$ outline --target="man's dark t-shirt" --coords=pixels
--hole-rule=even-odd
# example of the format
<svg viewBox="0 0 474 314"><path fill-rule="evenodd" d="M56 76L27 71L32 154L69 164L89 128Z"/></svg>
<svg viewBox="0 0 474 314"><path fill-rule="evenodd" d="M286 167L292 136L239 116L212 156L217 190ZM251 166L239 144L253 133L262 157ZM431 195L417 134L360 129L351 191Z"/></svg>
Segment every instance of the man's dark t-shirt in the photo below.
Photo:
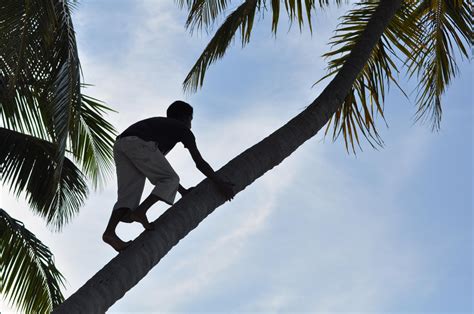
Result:
<svg viewBox="0 0 474 314"><path fill-rule="evenodd" d="M191 146L195 146L195 138L192 132L185 124L178 120L170 118L160 117L153 117L137 122L129 127L117 137L120 138L131 136L136 136L145 141L152 141L156 142L160 151L165 155L179 142L183 143L184 146L189 149Z"/></svg>

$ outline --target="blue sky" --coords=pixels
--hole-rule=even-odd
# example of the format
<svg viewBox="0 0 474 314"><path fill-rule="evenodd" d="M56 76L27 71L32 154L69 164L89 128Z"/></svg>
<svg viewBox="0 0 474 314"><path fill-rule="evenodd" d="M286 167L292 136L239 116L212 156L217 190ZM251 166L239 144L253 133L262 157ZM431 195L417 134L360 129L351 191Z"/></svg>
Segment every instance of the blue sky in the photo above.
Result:
<svg viewBox="0 0 474 314"><path fill-rule="evenodd" d="M355 156L346 154L343 144L318 134L281 164L213 213L172 250L145 278L110 309L109 313L222 312L297 313L471 313L473 309L472 159L473 155L472 64L460 63L461 72L445 95L442 130L432 134L428 125L413 124L414 105L392 87L386 102L387 127L378 123L386 147L376 152L366 144L363 151ZM310 86L325 73L325 62L320 56L329 49L328 40L346 6L329 9L316 15L313 35L282 25L276 39L271 35L269 19L258 22L250 44L242 50L238 41L225 57L208 71L204 88L196 94L183 95L181 83L209 38L205 33L192 36L184 29L186 15L171 1L82 0L74 14L80 55L86 82L93 84L85 93L103 100L119 113L108 116L119 132L135 121L151 116L164 115L167 106L175 99L188 100L195 108L193 127L201 153L216 169L269 134L299 112L315 98L325 85ZM115 200L115 180L112 176L103 190L92 193L77 218L60 233L50 233L40 219L31 215L25 204L2 191L0 205L42 239L54 252L57 265L68 280L66 296L71 294L117 253L100 240ZM179 145L168 156L185 186L195 185L203 179L185 149ZM117 230L124 239L132 239L142 232L138 226L124 225ZM157 218L167 207L160 203L150 210L150 217ZM0 303L1 313L12 311L5 304Z"/></svg>

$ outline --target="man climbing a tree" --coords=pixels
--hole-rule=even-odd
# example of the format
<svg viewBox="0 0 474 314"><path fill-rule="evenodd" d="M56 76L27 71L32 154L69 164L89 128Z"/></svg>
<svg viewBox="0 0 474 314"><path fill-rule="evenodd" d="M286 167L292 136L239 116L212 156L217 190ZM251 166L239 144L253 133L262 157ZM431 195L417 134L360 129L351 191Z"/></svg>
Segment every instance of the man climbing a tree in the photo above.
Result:
<svg viewBox="0 0 474 314"><path fill-rule="evenodd" d="M147 218L146 214L149 208L159 200L171 205L173 204L177 191L183 196L191 190L180 186L179 178L167 160L165 156L179 141L189 150L198 170L211 180L226 199L230 200L234 197L233 184L222 180L202 157L196 145L195 138L191 130L191 124L193 117L193 109L188 103L181 101L174 101L167 110L167 117L155 117L146 119L133 124L117 137L114 147L114 158L116 167L118 186L118 199L113 208L111 216L103 236L103 241L112 246L115 250L120 251L126 248L130 242L124 242L117 235L115 229L120 221L127 222L135 221L141 223L145 229L149 230L153 229ZM150 195L140 204L146 177L155 186Z"/></svg>

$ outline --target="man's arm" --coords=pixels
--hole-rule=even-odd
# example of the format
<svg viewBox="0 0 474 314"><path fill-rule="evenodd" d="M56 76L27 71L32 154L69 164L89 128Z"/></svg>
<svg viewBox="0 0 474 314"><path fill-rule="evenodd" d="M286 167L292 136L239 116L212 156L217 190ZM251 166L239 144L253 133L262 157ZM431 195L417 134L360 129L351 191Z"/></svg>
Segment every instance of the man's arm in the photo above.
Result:
<svg viewBox="0 0 474 314"><path fill-rule="evenodd" d="M225 196L227 200L231 200L235 194L233 190L233 184L225 181L220 178L215 172L209 164L204 160L199 151L194 141L192 144L188 145L188 149L191 155L194 162L195 162L197 169L216 184L220 192Z"/></svg>

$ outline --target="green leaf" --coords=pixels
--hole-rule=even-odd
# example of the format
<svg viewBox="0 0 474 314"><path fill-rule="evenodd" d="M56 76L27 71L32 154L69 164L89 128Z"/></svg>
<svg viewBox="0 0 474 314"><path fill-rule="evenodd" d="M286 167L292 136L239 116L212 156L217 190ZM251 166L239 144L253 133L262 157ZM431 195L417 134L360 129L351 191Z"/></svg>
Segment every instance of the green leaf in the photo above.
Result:
<svg viewBox="0 0 474 314"><path fill-rule="evenodd" d="M0 2L0 110L1 122L5 128L55 143L56 147L54 180L58 181L61 176L62 165L67 149L71 150L74 157L92 181L94 187L100 186L111 172L112 148L115 130L103 117L109 109L98 101L81 94L80 67L74 30L70 14L71 5L76 2L58 0L48 1L26 1L6 0Z"/></svg>
<svg viewBox="0 0 474 314"><path fill-rule="evenodd" d="M54 307L60 304L64 299L60 288L64 286L64 278L55 266L53 256L48 247L45 245L19 221L9 216L4 210L0 208L0 293L8 300L10 304L16 307L24 313L50 313Z"/></svg>
<svg viewBox="0 0 474 314"><path fill-rule="evenodd" d="M84 175L68 158L64 158L63 167L59 180L55 180L54 176L57 163L56 157L56 147L53 143L11 130L0 128L0 164L0 173L4 184L8 184L11 191L18 197L21 192L25 192L27 202L37 214L46 219L48 224L58 230L77 213L87 197L88 192Z"/></svg>
<svg viewBox="0 0 474 314"><path fill-rule="evenodd" d="M374 148L383 146L383 141L379 134L375 122L378 115L385 121L384 112L384 103L386 88L391 82L401 89L397 81L396 75L398 71L396 59L396 49L406 49L398 42L401 35L408 41L412 39L416 30L414 23L404 23L405 18L411 11L409 5L405 4L397 13L372 51L368 61L354 82L351 92L347 95L343 104L329 121L327 128L334 128L333 135L334 142L342 133L345 144L346 150L356 153L356 147L362 149L359 137L359 131L370 145ZM332 47L331 51L323 55L329 59L328 68L328 74L324 76L317 83L337 73L343 65L365 29L370 18L378 7L378 1L365 1L358 4L344 16L331 41ZM416 45L416 41L412 41L411 45ZM399 27L403 25L403 29Z"/></svg>
<svg viewBox="0 0 474 314"><path fill-rule="evenodd" d="M272 19L272 32L276 35L280 13L280 0L246 0L241 3L232 13L227 16L194 65L183 82L183 88L188 91L195 91L202 86L207 69L218 59L223 57L230 44L234 38L236 32L240 27L241 33L242 47L249 43L256 11L267 10L267 1L271 1ZM224 14L231 0L178 0L178 4L182 7L186 5L189 11L186 27L192 30L206 28L207 31ZM316 9L316 0L284 0L284 5L290 22L297 21L301 30L306 16L310 31L312 31L311 16L311 12ZM322 9L332 3L340 5L344 0L318 0L319 5Z"/></svg>
<svg viewBox="0 0 474 314"><path fill-rule="evenodd" d="M78 161L86 175L91 179L95 187L103 185L113 169L113 156L112 152L116 134L114 127L104 119L104 115L111 110L98 100L88 96L82 95L82 104L77 125L70 133L72 152L76 160Z"/></svg>
<svg viewBox="0 0 474 314"><path fill-rule="evenodd" d="M200 86L202 86L206 71L210 65L218 59L224 56L226 51L233 39L237 30L240 28L242 36L242 44L244 45L249 41L254 17L259 1L260 0L247 0L228 16L225 22L220 27L203 52L185 79L183 84L185 90L191 90L195 91Z"/></svg>
<svg viewBox="0 0 474 314"><path fill-rule="evenodd" d="M418 3L412 17L417 21L420 32L419 45L410 51L413 57L408 64L410 76L416 75L418 81L416 102L417 106L416 121L430 122L433 130L439 130L442 113L442 96L446 89L458 72L456 57L469 57L469 48L472 38L471 5L468 1L454 0L423 0Z"/></svg>
<svg viewBox="0 0 474 314"><path fill-rule="evenodd" d="M187 4L189 10L189 14L186 23L186 27L192 31L196 28L201 30L203 28L208 29L213 25L215 21L224 11L227 7L230 2L229 0L197 0L189 1L179 0L178 2L181 7Z"/></svg>
<svg viewBox="0 0 474 314"><path fill-rule="evenodd" d="M8 85L2 99L2 113L6 113L2 119L7 120L14 120L6 122L5 126L20 125L19 117L25 125L25 116L35 108L37 112L33 126L27 128L30 133L45 138L45 128L49 136L57 145L55 156L56 161L55 176L57 181L61 175L62 167L66 150L67 138L71 122L77 115L81 103L80 86L80 68L74 31L70 15L69 2L60 0L44 1L24 0L26 1L6 0L0 4L0 49L1 71L0 76L4 77ZM23 114L14 114L17 109L11 107L20 102L26 103L19 109L23 110Z"/></svg>

